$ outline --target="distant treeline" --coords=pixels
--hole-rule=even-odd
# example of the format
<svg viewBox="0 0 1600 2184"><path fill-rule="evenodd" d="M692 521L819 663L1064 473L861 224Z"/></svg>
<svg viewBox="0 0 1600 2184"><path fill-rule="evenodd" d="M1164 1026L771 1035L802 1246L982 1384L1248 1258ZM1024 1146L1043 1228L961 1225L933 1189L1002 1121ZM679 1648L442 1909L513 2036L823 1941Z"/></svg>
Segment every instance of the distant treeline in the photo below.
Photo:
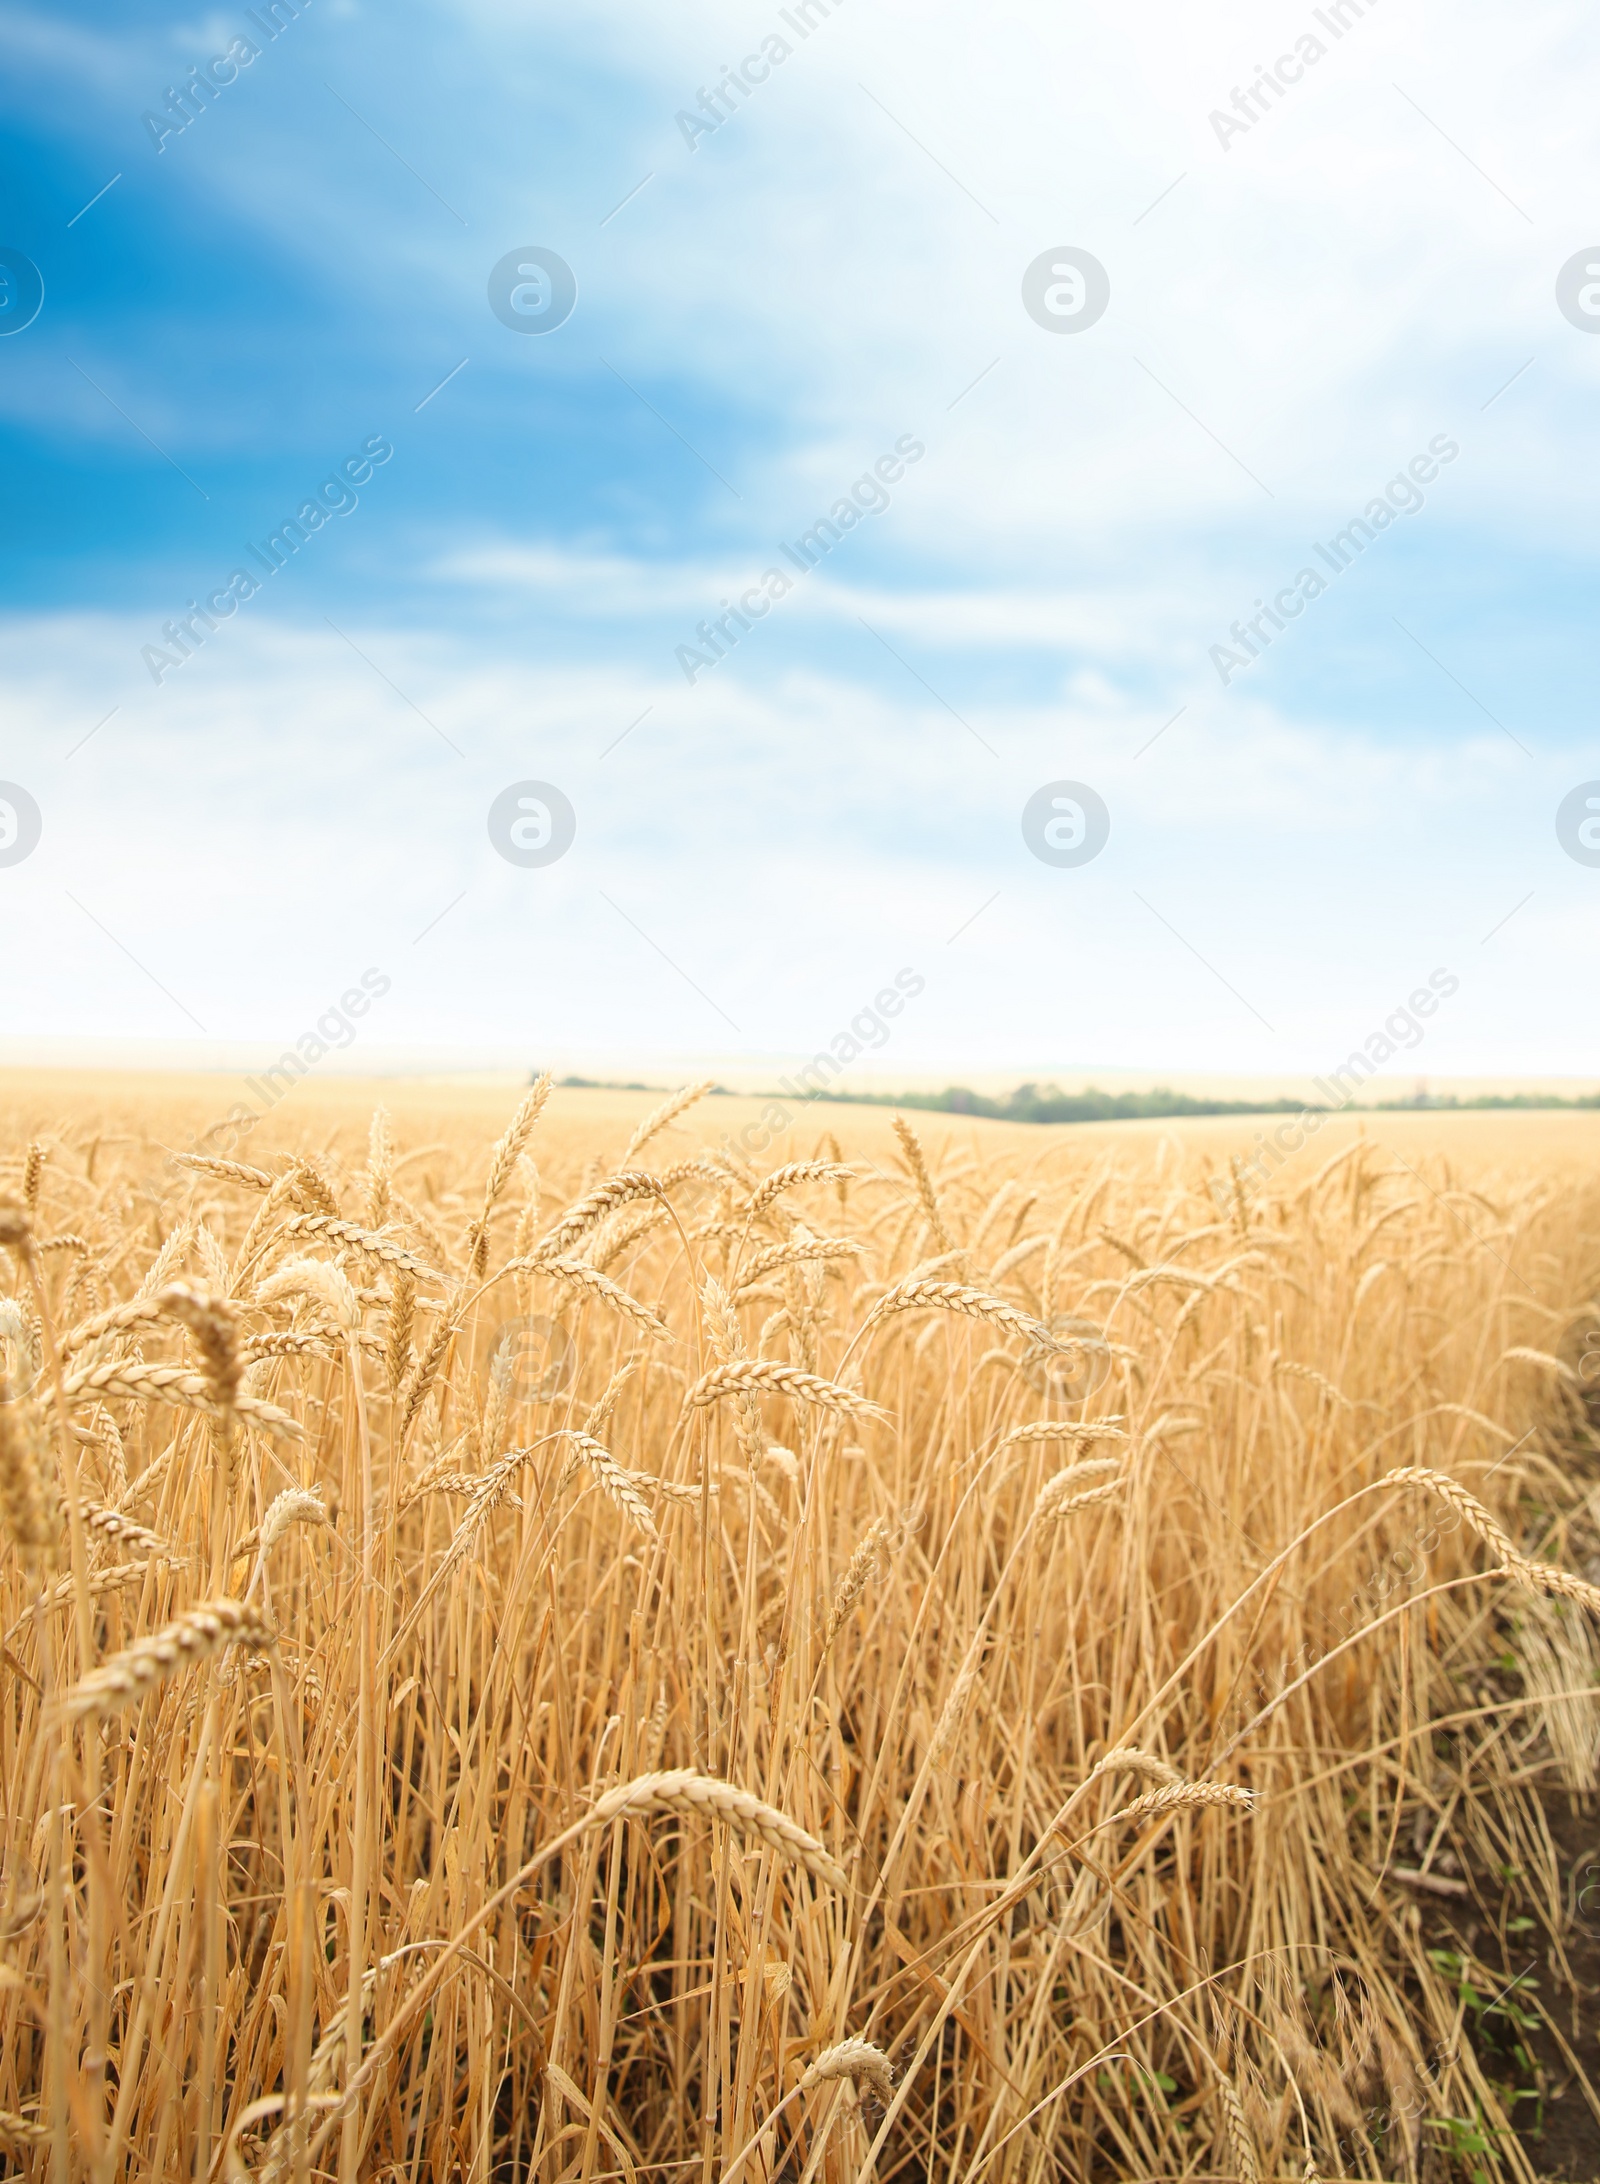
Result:
<svg viewBox="0 0 1600 2184"><path fill-rule="evenodd" d="M1080 1093L1063 1093L1056 1086L1020 1085L1001 1100L953 1086L939 1093L912 1093L903 1095L820 1093L817 1098L847 1103L882 1105L1043 1124L1146 1118L1276 1114L1329 1111L1323 1103L1285 1098L1229 1100L1191 1096L1160 1087L1145 1091L1110 1095L1090 1086ZM1600 1108L1600 1092L1569 1099L1535 1094L1485 1095L1468 1099L1422 1094L1406 1098L1363 1103L1358 1111L1583 1108Z"/></svg>
<svg viewBox="0 0 1600 2184"><path fill-rule="evenodd" d="M1069 1095L1053 1085L1024 1083L999 1100L955 1085L937 1093L813 1092L807 1102L873 1105L1041 1124L1148 1118L1286 1114L1329 1110L1321 1103L1286 1098L1229 1100L1191 1096L1162 1088L1111 1095L1092 1087ZM1435 1110L1600 1109L1600 1092L1568 1099L1540 1094L1483 1095L1463 1100L1453 1095L1417 1094L1407 1098L1362 1103L1357 1112ZM569 1088L653 1091L660 1087L568 1076L560 1081ZM731 1096L727 1087L713 1086L713 1095Z"/></svg>

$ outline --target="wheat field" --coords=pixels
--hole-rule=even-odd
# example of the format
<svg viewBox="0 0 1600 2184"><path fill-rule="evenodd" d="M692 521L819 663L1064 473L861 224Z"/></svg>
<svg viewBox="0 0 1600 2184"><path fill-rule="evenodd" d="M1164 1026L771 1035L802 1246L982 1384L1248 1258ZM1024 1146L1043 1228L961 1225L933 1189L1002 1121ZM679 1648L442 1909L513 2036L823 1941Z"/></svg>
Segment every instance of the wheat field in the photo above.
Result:
<svg viewBox="0 0 1600 2184"><path fill-rule="evenodd" d="M538 1084L488 1128L482 1097L410 1124L303 1105L225 1156L177 1101L9 1096L0 1104L0 1638L0 2154L12 2174L81 2179L812 2180L1536 2176L1515 2057L1481 2036L1513 1922L1548 1968L1522 2007L1562 2033L1571 1893L1547 1814L1592 1783L1599 1737L1592 1486L1600 1226L1594 1137L1508 1128L1390 1146L1344 1130L1261 1189L1245 1189L1207 1132L1033 1132L817 1109L758 1159L731 1142L714 1101L598 1097L580 1112Z"/></svg>

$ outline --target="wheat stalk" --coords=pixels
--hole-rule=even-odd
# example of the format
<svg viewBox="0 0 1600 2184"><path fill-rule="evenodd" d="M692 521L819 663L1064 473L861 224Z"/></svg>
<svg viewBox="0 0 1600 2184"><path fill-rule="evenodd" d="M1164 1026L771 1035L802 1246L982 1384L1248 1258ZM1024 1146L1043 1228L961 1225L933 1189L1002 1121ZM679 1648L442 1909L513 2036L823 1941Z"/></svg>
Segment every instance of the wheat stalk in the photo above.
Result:
<svg viewBox="0 0 1600 2184"><path fill-rule="evenodd" d="M7 1736L0 1911L0 2133L18 2170L168 2177L494 2175L514 2158L591 2175L704 2165L708 2140L743 2150L721 2178L888 2174L927 2104L940 2184L991 2184L995 2166L1089 2174L1136 2154L1141 2173L1284 2171L1340 2121L1335 2096L1460 2008L1371 1866L1388 1841L1539 1837L1540 1723L1558 1702L1583 1724L1600 1651L1585 1583L1524 1553L1514 1492L1456 1487L1479 1451L1536 1467L1552 1545L1580 1569L1583 1425L1559 1370L1593 1287L1591 1185L1562 1171L1477 1196L1423 1187L1386 1158L1343 1159L1308 1190L1212 1217L1188 1134L988 1131L926 1156L949 1254L906 1167L852 1181L835 1145L762 1176L737 1151L643 1173L662 1136L610 1173L611 1095L564 1095L540 1167L426 1090L427 1142L398 1146L313 1078L252 1142L285 1147L242 1176L165 1163L207 1092L125 1080L91 1128L77 1091L0 1083L0 1354L21 1394L0 1409L1 1588ZM1414 1522L1425 1578L1430 1721L1479 1717L1485 1576L1568 1592L1520 1634L1542 1676L1488 1696L1509 1734L1445 1740L1433 1776L1387 1765L1416 1735L1418 1617L1402 1591L1329 1668L1322 1625ZM507 1260L564 1325L573 1371L534 1447L511 1449L518 1390L491 1306ZM224 1591L282 1625L286 1659L231 1650L268 1629L187 1632L140 1682L125 1660ZM1101 1348L1128 1416L1035 1416L1042 1371ZM1117 1254L1131 1327L1027 1347ZM303 1440L228 1432L225 1345L237 1313L236 1357ZM1099 2080L1114 2054L1200 2084L1212 2114L1154 2098L1128 2110ZM1325 2002L1300 2130L1257 2101L1301 2065L1302 1980ZM1239 2144L1206 2072L1213 1996L1226 2021ZM612 1273L677 1340L647 1339L594 1283ZM1240 1693L1283 1664L1267 1753ZM1391 1779L1373 1841L1339 1791ZM441 1290L361 1248L364 1235L444 1271ZM1559 1924L1559 1876L1526 1868L1533 1909ZM777 1395L798 1401L788 1454L765 1438ZM433 1952L415 1980L372 1976L403 1948ZM889 1122L835 1107L853 1153ZM1493 1222L1494 1252L1460 1250L1460 1216ZM322 1271L257 1306L298 1253ZM1496 2181L1520 2158L1508 2140L1481 2156ZM1452 2060L1441 2099L1471 2097Z"/></svg>

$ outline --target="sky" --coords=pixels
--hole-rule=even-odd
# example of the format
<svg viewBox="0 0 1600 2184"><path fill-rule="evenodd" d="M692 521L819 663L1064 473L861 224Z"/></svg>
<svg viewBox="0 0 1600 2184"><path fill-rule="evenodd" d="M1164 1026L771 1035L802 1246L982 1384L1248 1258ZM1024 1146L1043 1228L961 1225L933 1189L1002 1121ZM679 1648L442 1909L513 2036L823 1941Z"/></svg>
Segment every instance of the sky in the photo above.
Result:
<svg viewBox="0 0 1600 2184"><path fill-rule="evenodd" d="M366 1047L610 1069L689 1054L800 1055L830 1043L900 975L918 989L862 1059L875 1071L1323 1071L1441 973L1456 983L1395 1064L1413 1074L1593 1074L1600 842L1593 651L1600 304L1600 166L1591 29L1576 3L1153 6L1134 11L878 0L558 9L492 0L302 0L201 10L0 5L6 132L0 152L0 628L0 901L7 1037L289 1044L369 972L387 983L358 1031Z"/></svg>

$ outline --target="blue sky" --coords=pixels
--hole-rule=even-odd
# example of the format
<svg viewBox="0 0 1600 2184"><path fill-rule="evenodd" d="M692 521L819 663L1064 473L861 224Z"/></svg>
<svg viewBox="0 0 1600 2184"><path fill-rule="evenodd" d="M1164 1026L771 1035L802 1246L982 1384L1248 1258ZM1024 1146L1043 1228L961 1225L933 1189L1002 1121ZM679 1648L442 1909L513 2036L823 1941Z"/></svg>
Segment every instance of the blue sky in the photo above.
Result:
<svg viewBox="0 0 1600 2184"><path fill-rule="evenodd" d="M1308 7L1248 5L1077 23L1041 6L813 5L808 37L769 4L640 11L310 0L271 37L245 8L0 7L11 129L0 152L0 242L40 269L44 308L0 347L5 639L0 767L42 810L40 847L0 873L12 1034L275 1042L292 1037L369 963L392 978L374 1043L579 1061L809 1050L907 964L927 981L876 1068L1325 1069L1441 964L1462 981L1407 1070L1584 1072L1600 872L1562 853L1555 806L1600 767L1592 694L1596 339L1556 308L1557 273L1600 228L1591 66L1576 5L1396 11L1346 0L1339 38ZM158 684L141 655L374 435L394 451L302 550ZM925 449L834 550L691 685L675 654L901 440ZM1212 649L1317 561L1313 553L1440 439L1459 450L1355 561L1224 685ZM1061 778L1094 785L1113 815L1107 849L1072 871L1033 858L1019 828L1028 795ZM537 871L498 858L485 824L495 794L524 778L556 783L578 813L574 848ZM490 268L533 245L573 268L577 308L547 336L510 331L488 308ZM1082 333L1047 332L1022 308L1024 270L1065 245L1106 267L1110 307ZM151 141L168 89L248 35L261 48L188 127ZM791 48L713 131L676 118L775 35ZM1247 129L1218 131L1264 64L1286 79Z"/></svg>

